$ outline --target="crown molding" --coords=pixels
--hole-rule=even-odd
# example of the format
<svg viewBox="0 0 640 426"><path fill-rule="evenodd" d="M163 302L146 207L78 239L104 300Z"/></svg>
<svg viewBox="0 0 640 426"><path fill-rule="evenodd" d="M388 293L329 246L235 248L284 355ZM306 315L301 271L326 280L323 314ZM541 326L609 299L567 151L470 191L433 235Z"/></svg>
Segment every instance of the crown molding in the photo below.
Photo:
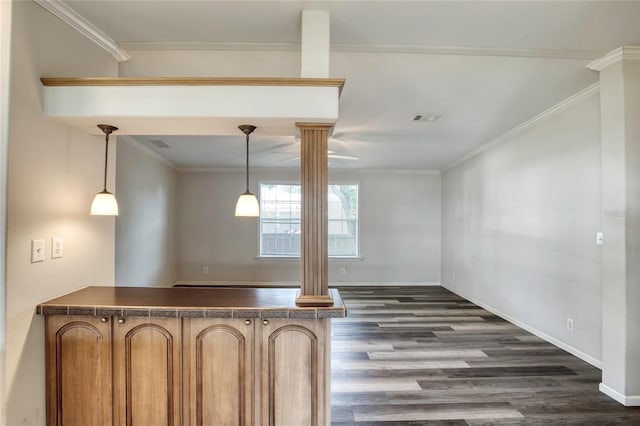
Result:
<svg viewBox="0 0 640 426"><path fill-rule="evenodd" d="M171 162L153 150L137 140L133 137L128 135L117 135L117 140L125 143L138 150L144 154L156 159L169 167L174 170L178 170L178 168Z"/></svg>
<svg viewBox="0 0 640 426"><path fill-rule="evenodd" d="M548 109L492 140L483 144L477 148L471 151L459 159L451 163L440 171L443 173L452 169L487 150L500 144L516 134L535 125L548 118L557 114L571 106L599 92L600 86L598 81L579 92L569 97Z"/></svg>
<svg viewBox="0 0 640 426"><path fill-rule="evenodd" d="M299 52L302 44L298 42L119 42L120 46L125 49L135 51L179 50L201 50L224 51L294 51Z"/></svg>
<svg viewBox="0 0 640 426"><path fill-rule="evenodd" d="M379 44L332 43L330 48L334 52L355 52L420 54L441 55L486 56L524 57L569 59L587 59L591 60L601 57L604 52L598 51L570 50L501 48L423 45ZM177 50L245 51L288 51L299 52L301 47L299 42L268 43L256 42L120 42L121 47L134 51Z"/></svg>
<svg viewBox="0 0 640 426"><path fill-rule="evenodd" d="M617 62L624 60L640 60L640 46L622 46L593 61L586 66L589 70L600 71L609 66Z"/></svg>
<svg viewBox="0 0 640 426"><path fill-rule="evenodd" d="M342 52L362 52L385 53L402 53L436 55L484 56L522 57L541 58L572 59L593 59L599 57L602 53L598 51L566 50L543 49L506 48L484 47L448 46L426 45L375 44L374 44L332 44L332 50Z"/></svg>
<svg viewBox="0 0 640 426"><path fill-rule="evenodd" d="M132 58L127 51L123 49L112 39L98 28L67 5L61 0L33 0L39 5L75 29L89 39L108 52L119 62L127 61Z"/></svg>
<svg viewBox="0 0 640 426"><path fill-rule="evenodd" d="M391 169L351 168L330 168L330 174L359 174L357 175L374 174L401 175L431 175L436 176L441 174L440 170L434 169ZM213 167L209 168L195 167L179 167L176 171L187 173L245 173L245 168L237 167ZM292 172L298 172L300 167L252 167L251 170L254 175L261 172L267 173L271 173L279 171Z"/></svg>

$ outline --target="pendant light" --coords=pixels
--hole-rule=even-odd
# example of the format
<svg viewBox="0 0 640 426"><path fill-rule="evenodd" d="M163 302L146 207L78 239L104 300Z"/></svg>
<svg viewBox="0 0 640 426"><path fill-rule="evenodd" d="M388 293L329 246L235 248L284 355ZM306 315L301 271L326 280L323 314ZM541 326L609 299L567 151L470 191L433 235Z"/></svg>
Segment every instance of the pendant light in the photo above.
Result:
<svg viewBox="0 0 640 426"><path fill-rule="evenodd" d="M235 216L240 217L259 217L259 206L258 201L255 195L249 191L249 135L257 128L252 125L240 125L239 128L246 136L246 191L240 195L236 205Z"/></svg>
<svg viewBox="0 0 640 426"><path fill-rule="evenodd" d="M107 190L107 178L108 156L109 135L119 128L110 125L102 124L97 125L105 134L105 156L104 179L103 191L100 192L95 196L91 206L90 215L97 215L118 216L118 204L113 194Z"/></svg>

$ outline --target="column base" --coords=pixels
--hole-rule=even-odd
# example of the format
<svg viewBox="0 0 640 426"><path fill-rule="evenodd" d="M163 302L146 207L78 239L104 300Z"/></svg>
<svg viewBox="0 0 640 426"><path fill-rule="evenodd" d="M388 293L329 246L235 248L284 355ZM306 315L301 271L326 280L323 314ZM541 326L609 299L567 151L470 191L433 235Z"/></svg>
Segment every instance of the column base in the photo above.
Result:
<svg viewBox="0 0 640 426"><path fill-rule="evenodd" d="M295 302L297 306L306 307L326 307L333 306L334 303L332 297L329 295L301 295L299 292Z"/></svg>

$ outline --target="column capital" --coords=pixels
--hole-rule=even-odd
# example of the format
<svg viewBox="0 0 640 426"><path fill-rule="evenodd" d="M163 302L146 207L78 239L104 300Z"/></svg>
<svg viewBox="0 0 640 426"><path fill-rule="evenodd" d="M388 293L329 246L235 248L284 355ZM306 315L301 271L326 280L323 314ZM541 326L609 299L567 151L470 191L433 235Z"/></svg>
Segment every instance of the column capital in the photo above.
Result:
<svg viewBox="0 0 640 426"><path fill-rule="evenodd" d="M617 62L624 60L640 60L640 46L634 46L631 45L627 46L622 46L608 53L601 58L597 59L586 65L586 68L596 71L600 71Z"/></svg>
<svg viewBox="0 0 640 426"><path fill-rule="evenodd" d="M300 129L323 130L327 130L335 126L335 123L325 123L303 122L297 122L296 121L295 126Z"/></svg>

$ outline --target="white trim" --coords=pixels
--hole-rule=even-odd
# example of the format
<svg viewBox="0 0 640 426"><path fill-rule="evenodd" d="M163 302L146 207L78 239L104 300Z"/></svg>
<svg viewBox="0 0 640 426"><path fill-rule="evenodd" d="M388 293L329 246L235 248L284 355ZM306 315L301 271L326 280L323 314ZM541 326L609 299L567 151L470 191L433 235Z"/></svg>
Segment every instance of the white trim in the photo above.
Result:
<svg viewBox="0 0 640 426"><path fill-rule="evenodd" d="M131 136L127 135L116 135L118 141L121 141L149 156L159 161L173 169L177 170L175 165L164 157Z"/></svg>
<svg viewBox="0 0 640 426"><path fill-rule="evenodd" d="M599 82L596 82L586 88L562 101L548 109L492 140L481 145L457 160L451 163L441 170L441 174L452 169L487 150L496 146L504 142L514 135L539 123L563 111L573 105L582 101L599 92L600 87Z"/></svg>
<svg viewBox="0 0 640 426"><path fill-rule="evenodd" d="M33 0L39 5L72 27L89 39L108 52L119 62L127 61L132 57L123 49L110 37L66 4L61 0Z"/></svg>
<svg viewBox="0 0 640 426"><path fill-rule="evenodd" d="M264 261L300 261L300 256L279 256L275 255L271 256L267 255L257 255L253 257L255 260ZM356 262L363 261L365 257L359 256L329 256L328 259L331 262Z"/></svg>
<svg viewBox="0 0 640 426"><path fill-rule="evenodd" d="M442 171L435 169L379 169L357 168L330 168L330 173L341 174L341 173L352 174L376 174L399 175L440 175ZM227 173L232 172L241 173L245 173L245 167L213 167L209 168L195 167L177 167L178 172L197 173ZM276 166L272 167L251 167L251 173L258 172L271 172L280 170L293 171L299 170L299 167L285 167ZM289 183L299 183L299 181L292 181Z"/></svg>
<svg viewBox="0 0 640 426"><path fill-rule="evenodd" d="M640 406L640 395L627 396L620 393L608 386L603 383L599 383L599 390L606 395L618 402L626 406Z"/></svg>
<svg viewBox="0 0 640 426"><path fill-rule="evenodd" d="M602 369L602 362L595 358L541 331L536 328L518 320L517 319L498 310L493 307L449 287L446 283L442 283L441 285L450 291L466 299L488 311L498 316L556 346L566 351L599 369Z"/></svg>
<svg viewBox="0 0 640 426"><path fill-rule="evenodd" d="M282 282L250 281L214 281L177 280L171 286L181 285L182 286L244 286L267 287L300 287L300 282ZM329 287L375 287L418 286L440 286L441 282L329 282Z"/></svg>
<svg viewBox="0 0 640 426"><path fill-rule="evenodd" d="M5 402L8 389L5 389L4 382L5 374L7 373L6 366L7 307L6 299L7 291L7 212L7 193L9 131L11 100L10 102L11 76L12 24L12 13L13 3L9 1L0 1L0 369L4 373L0 373L1 380L0 387L0 424L7 424L7 407Z"/></svg>
<svg viewBox="0 0 640 426"><path fill-rule="evenodd" d="M297 42L293 43L289 42L121 42L120 45L124 48L131 51L147 51L170 50L200 50L223 51L300 51L301 43Z"/></svg>
<svg viewBox="0 0 640 426"><path fill-rule="evenodd" d="M227 286L231 287L236 286L269 287L289 287L300 288L300 282L284 282L252 281L231 281L201 280L203 281L195 280L177 280L171 285L174 286Z"/></svg>
<svg viewBox="0 0 640 426"><path fill-rule="evenodd" d="M391 287L406 286L410 287L431 286L441 286L441 282L357 282L359 281L351 282L330 282L329 285L333 287Z"/></svg>
<svg viewBox="0 0 640 426"><path fill-rule="evenodd" d="M602 56L602 51L580 50L536 49L503 48L483 47L448 46L409 44L371 44L349 43L331 43L331 51L336 52L404 53L413 54L444 55L487 56L521 57L567 59L595 59ZM268 42L264 43L260 42L122 42L121 44L124 48L134 51L175 50L247 51L301 51L301 42L286 42L278 43Z"/></svg>
<svg viewBox="0 0 640 426"><path fill-rule="evenodd" d="M640 46L622 46L593 61L586 66L589 70L600 71L609 66L617 62L624 60L640 60Z"/></svg>

